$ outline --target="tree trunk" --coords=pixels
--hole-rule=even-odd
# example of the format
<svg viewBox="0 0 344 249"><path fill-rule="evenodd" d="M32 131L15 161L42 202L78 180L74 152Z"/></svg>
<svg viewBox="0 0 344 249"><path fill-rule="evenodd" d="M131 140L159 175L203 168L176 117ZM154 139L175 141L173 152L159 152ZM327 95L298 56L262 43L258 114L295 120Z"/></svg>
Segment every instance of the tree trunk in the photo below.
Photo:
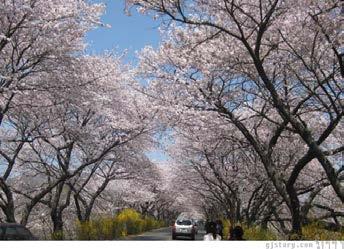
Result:
<svg viewBox="0 0 344 249"><path fill-rule="evenodd" d="M240 222L241 220L241 201L242 200L238 199L236 201L237 206L236 204L236 212L235 216L236 214L235 220L236 218L236 222Z"/></svg>
<svg viewBox="0 0 344 249"><path fill-rule="evenodd" d="M3 212L4 213L6 218L5 219L6 222L11 223L16 223L14 211L14 208L10 206L12 205L7 205L5 206L1 206L1 208Z"/></svg>
<svg viewBox="0 0 344 249"><path fill-rule="evenodd" d="M300 203L296 192L294 187L290 185L287 185L286 188L288 194L290 198L289 209L291 213L292 219L292 230L291 232L292 236L296 236L295 240L296 239L300 238L302 235L302 225L301 215L300 211L301 211L300 207Z"/></svg>
<svg viewBox="0 0 344 249"><path fill-rule="evenodd" d="M2 204L0 204L0 208L1 208L6 217L6 222L12 223L16 223L14 211L15 210L13 196L12 192L9 187L3 179L3 178L0 177L0 188L5 195L6 197L6 203Z"/></svg>
<svg viewBox="0 0 344 249"><path fill-rule="evenodd" d="M231 227L234 227L236 223L236 209L232 204L230 207L230 219Z"/></svg>
<svg viewBox="0 0 344 249"><path fill-rule="evenodd" d="M53 210L51 213L51 218L53 225L53 233L52 238L55 240L62 240L64 239L63 228L62 212L56 211L58 210Z"/></svg>
<svg viewBox="0 0 344 249"><path fill-rule="evenodd" d="M84 216L83 217L80 205L78 198L78 196L76 195L74 195L74 200L76 208L76 212L77 216L78 219L81 223L85 221Z"/></svg>

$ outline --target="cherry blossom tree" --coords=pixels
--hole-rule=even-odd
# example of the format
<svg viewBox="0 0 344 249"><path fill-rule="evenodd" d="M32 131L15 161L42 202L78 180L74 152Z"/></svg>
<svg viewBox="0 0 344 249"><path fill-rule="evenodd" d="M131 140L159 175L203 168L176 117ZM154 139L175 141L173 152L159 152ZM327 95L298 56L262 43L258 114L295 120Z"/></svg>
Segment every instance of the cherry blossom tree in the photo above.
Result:
<svg viewBox="0 0 344 249"><path fill-rule="evenodd" d="M84 56L77 58L71 69L57 74L52 72L44 78L36 79L46 81L53 82L57 85L68 84L71 88L67 91L31 91L26 93L27 97L20 102L15 100L11 101L12 113L5 118L3 130L8 134L9 138L3 141L2 157L7 163L7 168L4 172L4 180L0 190L6 195L1 206L8 220L15 221L15 214L16 206L13 199L13 192L25 198L17 212L22 224L27 224L31 213L37 204L43 204L48 207L53 225L53 232L63 232L63 213L70 206L73 195L77 205L81 199L84 207L83 221L89 219L95 201L111 180L136 174L137 177L145 169L134 161L143 162L138 158L129 161L133 153L142 153L151 146L151 135L155 128L152 119L154 113L150 112L146 96L134 91L137 86L131 75L129 68L122 66L120 57L116 58L110 55L99 57ZM90 198L82 198L89 185L90 180L94 183L100 181L104 180L95 191ZM76 205L78 215L82 213L80 206ZM22 184L14 183L20 179ZM125 159L115 160L119 157ZM125 150L123 146L129 146ZM95 174L98 180L94 179Z"/></svg>
<svg viewBox="0 0 344 249"><path fill-rule="evenodd" d="M100 15L105 7L101 4L90 4L85 1L70 0L64 1L22 0L7 1L1 1L0 8L1 17L0 40L0 82L1 96L0 100L1 104L0 121L1 121L10 108L11 102L16 99L19 100L23 98L28 91L40 91L57 90L64 91L71 87L67 84L57 85L53 82L46 80L37 80L52 72L59 73L57 72L64 71L73 66L76 54L81 52L85 48L84 37L87 31L96 26L100 25Z"/></svg>
<svg viewBox="0 0 344 249"><path fill-rule="evenodd" d="M127 0L128 6L136 5L144 13L151 13L171 21L164 22L165 38L161 46L157 51L147 47L141 54L141 74L151 80L151 86L157 94L151 93L160 105L165 105L167 109L174 109L177 115L189 109L197 111L214 112L236 127L251 145L276 189L286 202L292 215L292 233L301 234L300 199L295 187L297 181L305 168L313 159L317 160L339 199L343 202L344 192L338 164L331 158L343 150L342 143L333 140L340 131L339 127L342 122L343 110L342 98L343 66L340 40L343 35L340 31L341 1L322 2L314 1L233 1L221 0L213 2L204 1L152 0ZM283 138L286 134L302 145L303 151L291 161L292 167L286 182L278 169L275 157L277 144L282 144Z"/></svg>
<svg viewBox="0 0 344 249"><path fill-rule="evenodd" d="M116 180L138 179L149 175L154 167L143 154L152 147L152 135L156 128L153 118L155 114L147 97L135 90L141 87L134 79L131 69L122 63L122 57L111 53L98 56L87 56L83 51L86 46L84 38L87 31L100 25L100 16L104 8L103 4L91 4L86 1L69 0L61 1L20 0L16 1L1 1L0 6L1 17L0 40L0 118L1 128L0 161L0 216L10 222L20 221L24 225L34 224L44 215L49 214L49 219L44 221L51 223L52 230L62 238L66 215L73 213L82 221L89 220L95 206L99 207L99 200L110 183Z"/></svg>
<svg viewBox="0 0 344 249"><path fill-rule="evenodd" d="M150 133L153 128L146 110L142 108L144 99L131 92L130 81L124 69L119 67L117 62L108 58L103 59L88 58L82 63L85 73L78 74L74 82L87 82L87 86L78 90L78 98L73 94L64 98L69 98L61 104L54 106L50 112L54 112L57 118L47 130L39 131L42 136L36 143L31 143L29 151L37 156L36 160L27 159L25 154L22 159L26 164L32 164L33 178L38 174L43 175L43 182L45 187L40 186L36 191L30 190L23 194L30 199L21 222L26 225L28 216L32 208L39 202L46 204L51 210L51 214L54 225L54 232L62 231L63 221L62 217L63 211L71 204L71 196L74 195L79 216L81 215L80 200L85 208L83 220L89 219L95 200L106 187L109 182L122 174L133 172L142 172L139 167L134 168L134 163L128 161L129 156L128 152L119 154L123 145L140 137L140 145L142 149L148 148ZM81 193L86 190L86 186L95 174L104 180L103 182L88 201L81 197ZM118 156L126 158L123 163L114 159ZM133 169L127 173L124 164ZM27 192L36 194L29 196ZM52 131L57 135L48 134ZM88 82L93 78L93 83ZM59 99L54 96L53 100ZM65 195L61 194L66 191Z"/></svg>
<svg viewBox="0 0 344 249"><path fill-rule="evenodd" d="M136 182L141 181L145 178L154 179L155 171L155 166L144 155L142 150L144 141L139 139L120 147L115 151L107 156L107 158L100 164L104 164L104 166L100 165L95 165L90 171L85 173L83 177L85 180L77 180L77 186L72 186L77 215L80 222L89 221L93 208L96 203L97 199L102 197L102 195L106 195L113 188L108 188L104 194L103 193L110 184L116 185L124 181L134 181Z"/></svg>
<svg viewBox="0 0 344 249"><path fill-rule="evenodd" d="M3 174L0 178L2 191L5 195L2 199L1 209L6 212L7 221L14 222L13 196L6 183L9 179L19 154L27 142L34 141L33 130L46 124L46 118L29 123L34 117L28 117L29 109L23 110L24 104L28 108L39 106L49 107L50 104L44 101L47 97L42 92L50 95L54 91L60 91L61 95L72 87L69 82L60 80L58 85L53 78L58 76L60 72L77 72L69 69L79 62L75 55L83 50L84 46L83 37L88 30L99 24L99 16L103 9L102 5L90 4L80 1L56 1L20 0L16 1L4 1L0 3L1 22L0 35L0 96L0 123L6 122L1 132L6 135L1 137L1 157L4 163L1 170ZM8 115L9 110L13 111L19 105L16 113ZM33 101L37 99L42 99L42 101Z"/></svg>
<svg viewBox="0 0 344 249"><path fill-rule="evenodd" d="M238 222L244 222L249 225L258 224L265 228L270 224L285 234L290 220L290 214L287 210L286 201L277 193L260 162L259 158L249 144L243 140L232 131L216 128L208 123L211 127L194 129L195 127L190 125L179 127L175 143L170 150L172 159L177 166L174 170L180 191L195 205L201 204L201 208L206 215L213 219L223 215L229 219L232 225ZM319 199L319 195L329 184L317 161L312 161L301 174L295 188L301 201L301 222L305 224L312 220L309 215L319 204L315 199ZM287 181L293 165L292 161L302 149L295 143L288 150L275 148L274 160L283 183ZM332 211L332 215L336 216L335 222L337 227L341 226L337 218L341 216L340 209L341 203L331 204L323 199L321 206L331 209L338 206L338 211ZM331 198L336 200L332 192ZM327 213L324 217L331 214Z"/></svg>
<svg viewBox="0 0 344 249"><path fill-rule="evenodd" d="M176 171L176 175L184 180L185 184L180 184L182 189L191 189L193 193L188 196L196 195L201 197L193 198L196 204L200 202L195 199L204 199L203 209L217 218L223 215L229 219L232 225L240 221L246 219L248 223L259 223L260 221L257 216L256 211L264 211L263 206L278 200L268 179L254 152L246 141L232 130L224 123L221 125L218 118L214 117L206 125L198 123L183 125L179 124L175 135L176 139L175 144L170 149L170 155L177 167ZM214 209L216 205L219 207L216 212L212 211L207 211L208 208ZM248 216L254 217L256 218L248 218ZM261 201L257 201L253 204L256 199Z"/></svg>

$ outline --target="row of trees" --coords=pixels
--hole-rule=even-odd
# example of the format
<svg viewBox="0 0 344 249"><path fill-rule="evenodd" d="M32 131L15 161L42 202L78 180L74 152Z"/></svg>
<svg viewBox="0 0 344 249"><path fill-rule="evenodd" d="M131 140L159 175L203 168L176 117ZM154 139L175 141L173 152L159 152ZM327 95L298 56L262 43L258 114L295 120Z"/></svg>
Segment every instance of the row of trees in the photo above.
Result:
<svg viewBox="0 0 344 249"><path fill-rule="evenodd" d="M312 221L330 219L336 228L342 228L344 191L343 186L343 84L344 70L341 26L342 2L338 0L324 1L241 0L191 1L169 0L126 0L128 8L136 5L141 12L160 17L164 32L161 46L157 49L146 47L140 54L140 65L134 70L121 63L121 56L110 54L99 56L89 56L84 53L86 32L100 25L100 16L105 6L77 0L4 0L0 5L0 220L20 223L41 229L46 222L59 237L63 239L63 229L75 220L88 221L94 214L111 214L124 207L132 207L144 214L171 221L179 211L199 211L209 216L222 213L234 223L245 222L249 224L272 225L282 232L302 235L302 225ZM174 136L168 150L173 164L159 168L146 157L145 152L154 146L154 135L163 127L168 127L167 134ZM140 76L148 83L142 87Z"/></svg>
<svg viewBox="0 0 344 249"><path fill-rule="evenodd" d="M167 207L162 211L160 206L172 201L158 196L163 194L160 184L161 176L160 169L148 159L144 153L152 147L154 142L152 136L157 128L153 121L156 113L151 111L151 105L146 96L132 89L138 87L130 68L121 64L121 56L110 54L99 56L89 56L84 53L86 45L84 41L86 32L100 25L100 16L104 8L103 4L91 4L86 1L72 0L21 0L9 1L5 0L0 2L0 197L0 222L19 222L36 230L53 231L58 238L63 238L63 229L74 223L77 219L82 222L87 221L96 213L110 215L124 207L145 205L149 203L152 207L144 212L153 215L166 216L170 215ZM137 197L137 191L148 193L152 196Z"/></svg>
<svg viewBox="0 0 344 249"><path fill-rule="evenodd" d="M150 82L145 92L162 111L160 119L174 128L173 134L175 141L169 152L176 165L176 185L191 192L189 197L207 213L223 212L234 222L243 221L260 224L264 227L271 224L284 233L302 235L302 225L310 221L330 218L337 228L342 227L344 192L343 157L343 80L344 74L342 34L340 20L343 16L342 1L293 0L289 1L275 0L223 0L211 1L195 0L191 1L169 0L127 0L128 9L135 5L140 12L160 18L164 32L161 46L157 49L147 47L141 53L137 74Z"/></svg>

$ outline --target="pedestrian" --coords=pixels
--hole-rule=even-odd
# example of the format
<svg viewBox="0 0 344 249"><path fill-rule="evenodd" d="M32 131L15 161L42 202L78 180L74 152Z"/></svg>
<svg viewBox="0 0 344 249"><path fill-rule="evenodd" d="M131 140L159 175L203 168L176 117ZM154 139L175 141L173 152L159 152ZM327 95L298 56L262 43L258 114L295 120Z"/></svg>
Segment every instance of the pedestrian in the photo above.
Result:
<svg viewBox="0 0 344 249"><path fill-rule="evenodd" d="M246 240L243 237L244 232L241 226L237 226L235 227L230 229L230 235L229 240Z"/></svg>
<svg viewBox="0 0 344 249"><path fill-rule="evenodd" d="M222 239L220 235L218 233L217 235L216 227L216 223L214 222L208 222L208 225L206 227L206 235L204 235L204 240L207 241L214 241L212 240L220 241Z"/></svg>
<svg viewBox="0 0 344 249"><path fill-rule="evenodd" d="M209 226L210 221L207 219L204 226L204 229L206 232Z"/></svg>
<svg viewBox="0 0 344 249"><path fill-rule="evenodd" d="M218 233L221 237L222 239L223 237L223 224L221 220L220 219L216 221L216 227L217 235Z"/></svg>

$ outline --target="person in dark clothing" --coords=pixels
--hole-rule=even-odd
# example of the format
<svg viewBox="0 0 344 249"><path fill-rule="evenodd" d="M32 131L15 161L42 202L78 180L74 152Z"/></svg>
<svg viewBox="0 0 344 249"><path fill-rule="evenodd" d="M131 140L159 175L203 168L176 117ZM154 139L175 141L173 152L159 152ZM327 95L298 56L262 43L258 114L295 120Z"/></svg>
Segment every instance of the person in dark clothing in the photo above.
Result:
<svg viewBox="0 0 344 249"><path fill-rule="evenodd" d="M230 235L229 240L246 240L243 237L244 232L241 226L238 226L234 227L234 228L230 230Z"/></svg>
<svg viewBox="0 0 344 249"><path fill-rule="evenodd" d="M216 223L216 233L220 235L222 239L223 237L223 224L221 220L217 220Z"/></svg>
<svg viewBox="0 0 344 249"><path fill-rule="evenodd" d="M207 231L209 228L210 221L208 220L207 219L204 226L204 230Z"/></svg>
<svg viewBox="0 0 344 249"><path fill-rule="evenodd" d="M219 241L223 238L218 234L217 235L216 225L218 225L214 222L208 222L208 224L206 228L206 235L204 235L204 240L206 241L210 241L214 240Z"/></svg>

